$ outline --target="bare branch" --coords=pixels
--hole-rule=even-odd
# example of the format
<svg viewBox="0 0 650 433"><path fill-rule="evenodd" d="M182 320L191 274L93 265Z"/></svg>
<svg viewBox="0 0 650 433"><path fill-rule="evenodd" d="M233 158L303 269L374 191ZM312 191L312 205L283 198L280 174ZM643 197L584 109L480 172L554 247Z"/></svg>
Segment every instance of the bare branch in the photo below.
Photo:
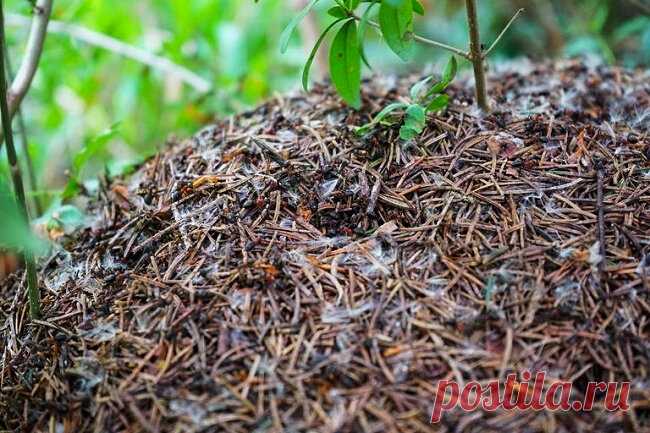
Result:
<svg viewBox="0 0 650 433"><path fill-rule="evenodd" d="M483 52L482 58L486 58L489 54L497 45L510 27L518 17L525 10L522 8L517 11L509 21L501 32L489 48Z"/></svg>
<svg viewBox="0 0 650 433"><path fill-rule="evenodd" d="M166 58L157 56L143 49L128 44L99 32L88 29L84 27L55 20L51 20L48 30L49 33L63 34L93 46L105 49L114 53L133 60L151 67L169 75L177 77L182 81L201 93L206 93L211 90L212 86L210 82L186 68L177 64ZM7 24L14 25L24 25L28 22L28 18L22 15L16 14L7 14Z"/></svg>

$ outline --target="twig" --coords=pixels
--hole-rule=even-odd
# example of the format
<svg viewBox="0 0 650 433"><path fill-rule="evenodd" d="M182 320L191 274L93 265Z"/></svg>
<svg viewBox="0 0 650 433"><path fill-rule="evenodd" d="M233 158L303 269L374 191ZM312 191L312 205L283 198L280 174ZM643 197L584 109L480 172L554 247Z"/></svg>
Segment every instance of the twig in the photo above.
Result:
<svg viewBox="0 0 650 433"><path fill-rule="evenodd" d="M471 60L470 55L466 52L460 49L441 42L430 39L414 34L413 39L417 41L422 43L449 51L457 55L466 59ZM368 20L368 24L373 27L379 29L380 25L372 20ZM361 18L355 15L352 16L357 20L360 20Z"/></svg>
<svg viewBox="0 0 650 433"><path fill-rule="evenodd" d="M599 281L600 288L602 290L605 271L606 249L605 240L604 204L604 200L603 194L604 172L601 161L597 161L596 165L597 173L597 205L599 252L601 259L598 263Z"/></svg>
<svg viewBox="0 0 650 433"><path fill-rule="evenodd" d="M508 30L521 13L525 11L521 7L513 16L506 25L501 32L487 50L486 49L483 53L484 60L497 45Z"/></svg>
<svg viewBox="0 0 650 433"><path fill-rule="evenodd" d="M251 137L252 141L261 148L261 150L265 153L274 161L280 165L283 166L287 165L287 161L274 149L262 140L256 139L255 137Z"/></svg>
<svg viewBox="0 0 650 433"><path fill-rule="evenodd" d="M51 20L48 32L58 34L63 34L93 46L105 49L114 53L133 60L151 67L169 75L177 77L182 81L201 93L206 93L210 91L212 87L211 83L207 80L186 68L175 63L168 59L153 54L143 49L128 44L99 32L94 31L81 26L67 23L55 20ZM11 25L24 25L28 22L28 18L19 14L7 14L8 19L7 23Z"/></svg>
<svg viewBox="0 0 650 433"><path fill-rule="evenodd" d="M37 0L34 9L34 16L32 19L26 18L27 22L31 22L31 26L25 51L25 55L7 94L8 101L9 119L12 119L30 87L38 66L42 51L52 7L52 0ZM4 137L4 133L0 131L0 147Z"/></svg>
<svg viewBox="0 0 650 433"><path fill-rule="evenodd" d="M26 204L25 196L22 177L16 154L11 127L11 117L8 104L8 93L5 68L5 61L4 57L6 40L5 37L3 4L2 0L0 0L0 116L2 123L2 127L6 140L6 152L10 167L16 200L27 228L29 231L29 216ZM29 248L25 248L23 255L26 267L28 288L28 296L30 308L30 315L34 320L40 316L40 296L36 272L35 258Z"/></svg>

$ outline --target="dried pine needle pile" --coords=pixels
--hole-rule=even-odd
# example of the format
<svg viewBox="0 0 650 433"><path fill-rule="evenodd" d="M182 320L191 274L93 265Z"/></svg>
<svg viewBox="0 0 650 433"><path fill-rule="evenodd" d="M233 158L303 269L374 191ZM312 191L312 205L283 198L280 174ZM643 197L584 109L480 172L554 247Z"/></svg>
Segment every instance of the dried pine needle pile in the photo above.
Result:
<svg viewBox="0 0 650 433"><path fill-rule="evenodd" d="M411 143L399 142L398 127L381 127L365 138L356 137L352 129L404 94L413 79L375 78L364 87L364 111L346 109L329 87L273 100L253 110L206 128L192 138L172 145L142 166L132 178L107 185L89 211L94 221L42 265L44 318L30 323L20 274L5 280L0 299L0 428L57 432L117 431L340 432L426 431L527 432L648 431L650 423L650 136L650 74L572 62L555 65L518 64L518 68L494 71L491 89L496 111L483 117L472 109L471 88L463 83L451 87L452 104L446 113L430 117L424 134ZM571 380L578 398L589 381L632 381L630 412L449 412L437 426L428 424L436 383L442 379L487 381L525 370L545 370L550 380Z"/></svg>

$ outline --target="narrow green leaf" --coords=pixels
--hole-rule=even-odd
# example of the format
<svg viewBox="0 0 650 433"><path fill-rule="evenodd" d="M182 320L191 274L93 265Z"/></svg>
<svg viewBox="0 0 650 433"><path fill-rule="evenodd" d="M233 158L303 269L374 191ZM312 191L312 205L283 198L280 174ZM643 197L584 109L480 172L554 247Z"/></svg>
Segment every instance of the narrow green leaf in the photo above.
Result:
<svg viewBox="0 0 650 433"><path fill-rule="evenodd" d="M417 102L420 98L423 91L425 85L427 85L429 81L431 81L432 77L428 77L424 79L419 81L411 87L410 92L411 99L413 102Z"/></svg>
<svg viewBox="0 0 650 433"><path fill-rule="evenodd" d="M413 56L414 47L413 38L413 11L412 0L406 0L392 1L384 0L381 4L379 14L379 22L382 33L388 45L402 60L407 61Z"/></svg>
<svg viewBox="0 0 650 433"><path fill-rule="evenodd" d="M359 6L360 2L360 0L346 0L346 5L349 11L350 9L351 11L355 9Z"/></svg>
<svg viewBox="0 0 650 433"><path fill-rule="evenodd" d="M88 162L92 157L103 150L111 139L118 135L120 123L117 122L97 135L89 139L84 146L74 157L72 163L72 171L77 175Z"/></svg>
<svg viewBox="0 0 650 433"><path fill-rule="evenodd" d="M448 84L452 82L456 75L457 71L457 62L454 56L450 56L450 58L446 66L442 77L443 81L447 82Z"/></svg>
<svg viewBox="0 0 650 433"><path fill-rule="evenodd" d="M431 101L427 107L427 111L432 112L436 112L442 110L447 107L449 100L449 96L445 94L441 94L436 97Z"/></svg>
<svg viewBox="0 0 650 433"><path fill-rule="evenodd" d="M400 109L406 108L409 104L398 102L396 103L392 103L383 108L372 120L371 122L364 125L355 129L356 134L362 136L369 132L372 128L378 124L383 122L386 117L393 112Z"/></svg>
<svg viewBox="0 0 650 433"><path fill-rule="evenodd" d="M66 200L74 197L78 195L81 191L81 185L76 176L71 176L61 194L62 199Z"/></svg>
<svg viewBox="0 0 650 433"><path fill-rule="evenodd" d="M312 0L296 15L295 15L283 31L280 37L280 42L281 52L285 53L288 47L289 42L294 30L298 25L305 17L313 7L319 0Z"/></svg>
<svg viewBox="0 0 650 433"><path fill-rule="evenodd" d="M392 103L383 108L373 119L373 123L379 123L383 121L386 117L394 111L405 108L409 105L405 103L398 102Z"/></svg>
<svg viewBox="0 0 650 433"><path fill-rule="evenodd" d="M317 52L323 41L325 37L333 27L345 19L338 19L332 23L322 32L311 51L306 63L303 69L302 78L302 84L305 91L309 91L309 76L310 70Z"/></svg>
<svg viewBox="0 0 650 433"><path fill-rule="evenodd" d="M349 15L348 14L346 10L340 6L335 6L331 8L326 12L331 16L332 16L336 18L345 18Z"/></svg>
<svg viewBox="0 0 650 433"><path fill-rule="evenodd" d="M369 19L371 10L375 4L377 4L378 0L371 0L369 4L361 18L358 29L358 35L360 51L361 58L368 68L372 70L372 68L370 65L366 56L363 41L365 35Z"/></svg>
<svg viewBox="0 0 650 433"><path fill-rule="evenodd" d="M360 108L361 103L360 94L361 72L361 63L356 22L353 20L349 20L338 31L332 43L329 57L331 78L338 92L345 101L351 106L356 109Z"/></svg>
<svg viewBox="0 0 650 433"><path fill-rule="evenodd" d="M454 78L457 72L457 63L454 57L452 55L444 70L442 80L434 84L428 92L426 97L429 97L435 94L443 92L449 85Z"/></svg>
<svg viewBox="0 0 650 433"><path fill-rule="evenodd" d="M425 13L424 7L423 6L420 2L419 0L412 0L413 11L418 14L420 15L424 15Z"/></svg>

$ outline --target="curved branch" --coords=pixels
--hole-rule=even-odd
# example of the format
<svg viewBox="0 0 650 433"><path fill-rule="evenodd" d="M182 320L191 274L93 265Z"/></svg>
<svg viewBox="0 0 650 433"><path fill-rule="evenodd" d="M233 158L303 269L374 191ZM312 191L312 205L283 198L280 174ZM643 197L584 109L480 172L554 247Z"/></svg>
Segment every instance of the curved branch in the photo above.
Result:
<svg viewBox="0 0 650 433"><path fill-rule="evenodd" d="M26 47L24 57L13 81L7 92L9 118L12 119L30 87L38 66L42 52L48 24L51 14L53 0L37 0L34 9L34 13ZM0 132L0 146L4 138L4 134Z"/></svg>
<svg viewBox="0 0 650 433"><path fill-rule="evenodd" d="M102 48L116 54L133 60L172 76L176 77L199 92L206 93L212 89L212 83L188 69L173 62L166 58L158 56L138 47L133 46L102 33L77 25L51 19L47 32L65 35L92 46ZM7 23L13 25L23 25L29 22L27 18L19 14L7 14Z"/></svg>
<svg viewBox="0 0 650 433"><path fill-rule="evenodd" d="M35 75L42 52L48 24L51 14L53 0L38 0L34 8L34 14L23 60L9 89L9 108L11 117L13 117L29 88Z"/></svg>

